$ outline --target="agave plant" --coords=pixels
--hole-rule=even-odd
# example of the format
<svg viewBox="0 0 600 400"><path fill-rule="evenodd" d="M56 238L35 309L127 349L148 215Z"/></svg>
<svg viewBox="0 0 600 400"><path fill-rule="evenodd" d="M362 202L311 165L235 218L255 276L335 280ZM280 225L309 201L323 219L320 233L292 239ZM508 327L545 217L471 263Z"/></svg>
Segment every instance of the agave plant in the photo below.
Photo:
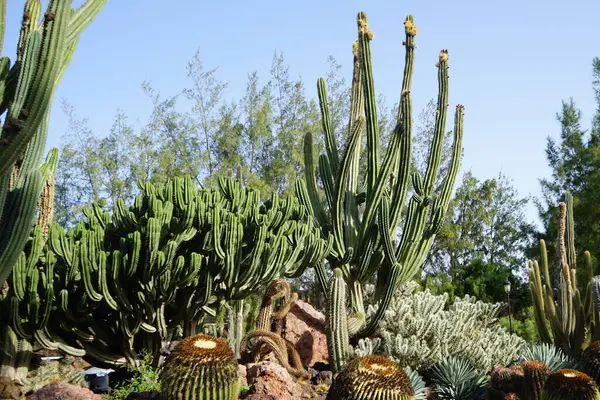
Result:
<svg viewBox="0 0 600 400"><path fill-rule="evenodd" d="M432 388L435 394L436 400L483 400L485 395L486 376L481 373L466 360L454 357L450 357L435 365L432 370Z"/></svg>
<svg viewBox="0 0 600 400"><path fill-rule="evenodd" d="M527 361L537 361L542 362L547 365L551 372L555 372L562 369L576 369L577 365L577 361L573 358L565 354L558 348L552 345L545 343L541 344L531 344L524 348L522 352L520 353L518 361L520 363Z"/></svg>
<svg viewBox="0 0 600 400"><path fill-rule="evenodd" d="M425 391L426 389L426 383L418 372L418 371L414 370L409 367L404 368L404 369L410 380L412 387L414 391L414 400L426 400L427 396Z"/></svg>

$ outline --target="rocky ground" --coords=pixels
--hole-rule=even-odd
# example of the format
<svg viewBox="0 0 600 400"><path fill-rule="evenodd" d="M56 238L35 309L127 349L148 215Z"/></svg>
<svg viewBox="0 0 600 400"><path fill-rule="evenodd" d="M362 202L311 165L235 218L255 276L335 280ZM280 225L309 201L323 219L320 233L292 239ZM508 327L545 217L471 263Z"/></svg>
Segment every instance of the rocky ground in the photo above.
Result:
<svg viewBox="0 0 600 400"><path fill-rule="evenodd" d="M327 370L328 353L325 332L325 317L306 302L298 301L292 307L285 320L283 336L287 340L292 343L298 352L303 363L311 375L311 379L297 379L291 376L286 369L277 363L269 360L239 366L241 384L250 386L250 390L239 398L245 400L286 400L309 399L325 399L328 390L332 379L332 372ZM43 387L32 394L25 397L19 391L11 390L8 385L0 381L0 399L7 400L21 400L25 398L29 400L103 400L101 396L86 388L57 380ZM126 400L159 399L159 393L155 392L131 393ZM82 365L74 365L75 369Z"/></svg>

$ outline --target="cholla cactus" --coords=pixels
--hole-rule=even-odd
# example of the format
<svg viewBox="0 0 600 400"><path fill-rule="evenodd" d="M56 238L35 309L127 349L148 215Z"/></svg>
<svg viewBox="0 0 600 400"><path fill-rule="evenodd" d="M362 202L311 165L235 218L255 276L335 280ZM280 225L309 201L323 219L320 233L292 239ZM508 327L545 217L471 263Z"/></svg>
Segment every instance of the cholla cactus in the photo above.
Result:
<svg viewBox="0 0 600 400"><path fill-rule="evenodd" d="M396 295L376 334L376 339L382 340L380 346L363 343L353 350L358 354L370 351L385 354L404 367L409 366L416 369L427 368L451 356L457 356L468 360L478 369L485 372L491 371L494 367L507 365L516 359L525 342L516 335L510 335L495 322L502 304L486 304L469 296L459 299L446 310L447 294L435 296L427 290L409 295ZM367 317L377 311L376 306L368 306ZM402 288L400 292L406 293L406 288Z"/></svg>

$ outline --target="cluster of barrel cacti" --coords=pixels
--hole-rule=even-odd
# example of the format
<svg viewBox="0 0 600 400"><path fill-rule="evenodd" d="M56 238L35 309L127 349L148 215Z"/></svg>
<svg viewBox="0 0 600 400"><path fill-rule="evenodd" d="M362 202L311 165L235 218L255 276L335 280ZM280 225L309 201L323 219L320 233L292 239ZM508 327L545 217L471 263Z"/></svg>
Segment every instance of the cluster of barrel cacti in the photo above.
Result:
<svg viewBox="0 0 600 400"><path fill-rule="evenodd" d="M337 372L347 362L349 355L349 341L372 335L384 315L398 285L411 279L422 264L443 222L461 161L464 110L462 104L456 107L451 158L447 174L443 179L439 176L448 109L448 51L439 52L438 71L439 89L434 133L429 154L427 170L424 175L412 168L411 135L413 123L411 89L417 28L411 15L405 19L405 62L398 117L385 153L382 152L382 134L379 130L370 43L374 36L368 25L367 16L362 12L357 15L358 39L354 44L354 68L351 91L350 118L347 135L348 139L342 153L338 148L333 130L324 79L318 79L318 90L326 152L319 157L318 168L321 186L325 195L322 200L315 170L312 137L308 133L305 139L305 178L297 182L296 189L300 199L308 208L325 235L333 237L333 246L327 260L333 271L333 281L329 283L323 265L317 265L316 274L324 292L328 294L328 339L332 368ZM366 322L363 300L363 285L376 274L376 300L379 305L378 312ZM363 168L360 155L364 153L367 158ZM366 133L366 152L363 152L363 137ZM346 291L349 297L350 313L346 305ZM400 225L402 233L401 238L396 240ZM413 195L406 201L410 188Z"/></svg>
<svg viewBox="0 0 600 400"><path fill-rule="evenodd" d="M509 399L532 400L600 400L600 390L597 379L587 374L589 370L583 367L584 372L573 369L560 369L553 372L544 362L530 360L509 368L498 368L493 371L486 389L486 400L502 400ZM598 362L597 358L598 354L588 355L588 359L594 358L594 363Z"/></svg>
<svg viewBox="0 0 600 400"><path fill-rule="evenodd" d="M34 340L49 349L59 349L69 354L90 358L97 364L138 364L140 350L146 350L157 356L163 343L178 333L187 336L194 334L203 316L213 312L211 306L217 301L239 300L281 276L296 276L328 254L330 244L311 223L304 208L295 198L279 199L277 195L261 204L259 192L244 188L234 179L220 179L218 189L198 189L191 178L175 178L163 186L141 185L142 192L128 208L120 200L111 215L96 204L85 211L86 218L68 231L55 224L51 226L47 242L39 225L34 229L32 239L21 254L10 278L8 292L1 302L0 316L21 339Z"/></svg>

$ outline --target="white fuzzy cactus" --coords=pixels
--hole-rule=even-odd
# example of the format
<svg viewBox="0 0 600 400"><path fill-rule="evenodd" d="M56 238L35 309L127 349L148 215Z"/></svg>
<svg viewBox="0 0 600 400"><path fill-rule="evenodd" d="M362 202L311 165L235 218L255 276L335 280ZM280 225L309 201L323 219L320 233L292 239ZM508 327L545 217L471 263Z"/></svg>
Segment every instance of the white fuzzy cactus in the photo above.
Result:
<svg viewBox="0 0 600 400"><path fill-rule="evenodd" d="M482 371L491 371L494 367L508 365L517 358L519 352L526 342L515 335L511 335L497 324L497 317L502 305L483 303L468 295L463 298L457 298L453 305L446 307L448 294L434 295L427 291L413 293L418 285L410 283L400 288L385 316L375 336L360 343L354 350L355 355L364 355L374 353L383 353L404 367L408 366L415 369L427 368L451 356L455 356L467 359L477 368ZM367 311L367 319L376 312L378 306L368 306Z"/></svg>

